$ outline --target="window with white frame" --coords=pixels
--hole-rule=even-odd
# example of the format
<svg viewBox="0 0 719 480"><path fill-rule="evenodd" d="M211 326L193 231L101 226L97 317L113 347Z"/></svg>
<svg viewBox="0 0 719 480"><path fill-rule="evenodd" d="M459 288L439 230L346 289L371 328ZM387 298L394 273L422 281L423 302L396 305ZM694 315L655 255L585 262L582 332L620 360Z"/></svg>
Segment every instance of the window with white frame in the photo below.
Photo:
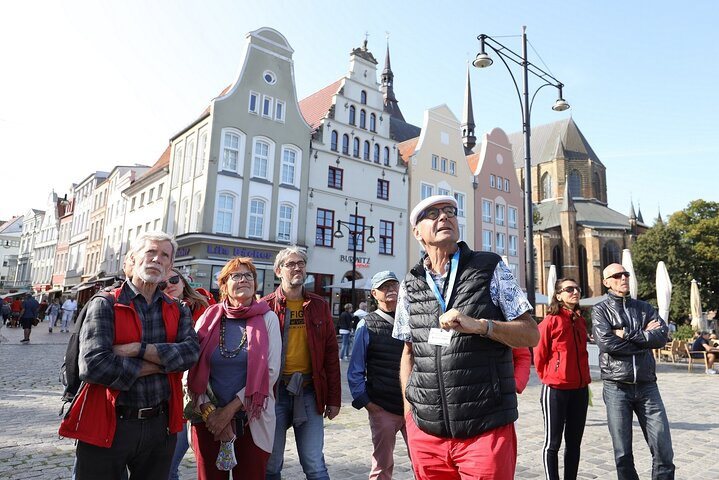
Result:
<svg viewBox="0 0 719 480"><path fill-rule="evenodd" d="M237 173L240 173L242 138L238 133L234 132L226 131L223 137L223 149L221 169Z"/></svg>
<svg viewBox="0 0 719 480"><path fill-rule="evenodd" d="M443 172L447 172L448 165L448 161L446 158L442 157L440 163L440 170Z"/></svg>
<svg viewBox="0 0 719 480"><path fill-rule="evenodd" d="M496 253L499 255L504 255L505 253L505 244L506 236L505 234L500 232L496 234Z"/></svg>
<svg viewBox="0 0 719 480"><path fill-rule="evenodd" d="M206 159L207 137L208 136L206 131L202 131L204 132L200 133L197 153L196 157L195 170L195 176L198 176L202 174L204 170L204 164Z"/></svg>
<svg viewBox="0 0 719 480"><path fill-rule="evenodd" d="M503 188L503 179L501 176L497 176L497 181L496 188L501 191Z"/></svg>
<svg viewBox="0 0 719 480"><path fill-rule="evenodd" d="M482 250L487 251L492 251L492 247L493 231L491 230L483 230L483 235Z"/></svg>
<svg viewBox="0 0 719 480"><path fill-rule="evenodd" d="M193 166L193 159L195 151L195 140L193 139L188 142L187 147L185 153L185 158L183 166L183 171L182 178L183 182L187 182L192 178Z"/></svg>
<svg viewBox="0 0 719 480"><path fill-rule="evenodd" d="M186 197L181 202L179 218L177 229L177 234L181 235L187 232L189 222L190 212L190 199ZM149 229L149 222L148 225Z"/></svg>
<svg viewBox="0 0 719 480"><path fill-rule="evenodd" d="M390 158L389 147L385 147L384 150L384 158L383 163L385 166L389 166L390 164Z"/></svg>
<svg viewBox="0 0 719 480"><path fill-rule="evenodd" d="M220 193L218 197L216 216L215 229L216 233L231 234L233 229L233 221L235 206L235 196L228 193Z"/></svg>
<svg viewBox="0 0 719 480"><path fill-rule="evenodd" d="M275 120L279 122L284 122L285 120L285 102L283 101L277 100L275 104Z"/></svg>
<svg viewBox="0 0 719 480"><path fill-rule="evenodd" d="M179 178L183 159L183 155L184 151L183 146L178 144L175 148L174 160L173 164L172 175L172 185L177 185Z"/></svg>
<svg viewBox="0 0 719 480"><path fill-rule="evenodd" d="M482 203L482 221L487 223L491 223L492 221L492 202L489 200L484 200L483 198Z"/></svg>
<svg viewBox="0 0 719 480"><path fill-rule="evenodd" d="M460 217L465 217L465 195L462 193L455 192L454 197L457 202L457 216Z"/></svg>
<svg viewBox="0 0 719 480"><path fill-rule="evenodd" d="M263 236L265 209L265 201L260 199L252 199L250 202L248 230L248 237L257 238L262 238Z"/></svg>
<svg viewBox="0 0 719 480"><path fill-rule="evenodd" d="M509 179L504 178L504 191L509 193L510 189Z"/></svg>
<svg viewBox="0 0 719 480"><path fill-rule="evenodd" d="M424 199L429 197L433 195L433 186L428 184L422 183L421 186L421 199Z"/></svg>
<svg viewBox="0 0 719 480"><path fill-rule="evenodd" d="M439 170L439 156L433 154L431 157L431 168L434 170Z"/></svg>
<svg viewBox="0 0 719 480"><path fill-rule="evenodd" d="M508 266L508 267L514 278L518 281L518 276L519 268L518 264L510 262Z"/></svg>
<svg viewBox="0 0 719 480"><path fill-rule="evenodd" d="M515 235L509 235L508 252L509 256L517 256L518 250L518 237Z"/></svg>
<svg viewBox="0 0 719 480"><path fill-rule="evenodd" d="M268 171L270 147L268 143L262 140L255 140L253 155L252 176L254 177L268 179Z"/></svg>
<svg viewBox="0 0 719 480"><path fill-rule="evenodd" d="M450 195L450 190L439 187L438 188L438 195Z"/></svg>
<svg viewBox="0 0 719 480"><path fill-rule="evenodd" d="M195 232L200 231L201 219L201 215L203 208L201 201L201 192L196 192L194 196L192 205L193 211L191 226L191 231Z"/></svg>
<svg viewBox="0 0 719 480"><path fill-rule="evenodd" d="M260 102L260 94L256 92L250 91L249 96L249 103L248 112L255 114L259 114Z"/></svg>
<svg viewBox="0 0 719 480"><path fill-rule="evenodd" d="M263 95L262 108L262 116L268 118L272 118L273 102L273 98L265 95Z"/></svg>
<svg viewBox="0 0 719 480"><path fill-rule="evenodd" d="M490 186L491 188L495 188L495 175L491 174L490 177Z"/></svg>
<svg viewBox="0 0 719 480"><path fill-rule="evenodd" d="M505 206L501 204L497 204L496 207L496 215L495 224L503 226L505 223Z"/></svg>
<svg viewBox="0 0 719 480"><path fill-rule="evenodd" d="M518 211L516 207L510 207L512 206L508 207L508 226L511 228L517 228Z"/></svg>
<svg viewBox="0 0 719 480"><path fill-rule="evenodd" d="M279 208L278 217L277 241L286 242L290 242L291 238L293 217L293 206L289 204L281 204Z"/></svg>
<svg viewBox="0 0 719 480"><path fill-rule="evenodd" d="M450 160L449 163L449 173L452 175L456 175L456 161L452 160Z"/></svg>
<svg viewBox="0 0 719 480"><path fill-rule="evenodd" d="M297 152L293 149L284 146L282 154L281 172L280 179L281 183L289 185L295 185L295 173L297 157Z"/></svg>

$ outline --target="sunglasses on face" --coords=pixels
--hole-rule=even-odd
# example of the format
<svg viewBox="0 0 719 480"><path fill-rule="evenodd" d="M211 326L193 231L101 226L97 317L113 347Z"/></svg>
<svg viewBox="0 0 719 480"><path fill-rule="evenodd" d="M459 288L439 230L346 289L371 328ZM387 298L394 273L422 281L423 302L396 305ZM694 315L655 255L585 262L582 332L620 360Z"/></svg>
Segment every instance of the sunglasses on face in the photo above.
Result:
<svg viewBox="0 0 719 480"><path fill-rule="evenodd" d="M284 267L288 269L292 270L296 268L301 268L299 269L305 268L307 262L303 261L298 261L296 262L287 262L283 264Z"/></svg>
<svg viewBox="0 0 719 480"><path fill-rule="evenodd" d="M158 286L161 290L165 290L170 284L175 285L177 285L180 281L180 276L178 275L174 275L166 280L159 282Z"/></svg>
<svg viewBox="0 0 719 480"><path fill-rule="evenodd" d="M438 218L442 212L445 213L448 218L454 218L457 214L457 208L453 206L446 206L441 208L433 207L429 207L422 212L418 217L417 222L427 219L434 220Z"/></svg>
<svg viewBox="0 0 719 480"><path fill-rule="evenodd" d="M568 286L559 290L559 293L566 292L572 295L575 291L577 294L581 294L581 288L577 286Z"/></svg>
<svg viewBox="0 0 719 480"><path fill-rule="evenodd" d="M629 278L630 277L630 273L626 271L622 271L624 272L618 272L607 277L604 279L608 279L611 278L617 280L621 279L623 277Z"/></svg>
<svg viewBox="0 0 719 480"><path fill-rule="evenodd" d="M244 280L248 282L250 282L254 280L254 274L250 272L244 273L239 272L235 272L229 275L229 276L233 281L238 282L242 280Z"/></svg>

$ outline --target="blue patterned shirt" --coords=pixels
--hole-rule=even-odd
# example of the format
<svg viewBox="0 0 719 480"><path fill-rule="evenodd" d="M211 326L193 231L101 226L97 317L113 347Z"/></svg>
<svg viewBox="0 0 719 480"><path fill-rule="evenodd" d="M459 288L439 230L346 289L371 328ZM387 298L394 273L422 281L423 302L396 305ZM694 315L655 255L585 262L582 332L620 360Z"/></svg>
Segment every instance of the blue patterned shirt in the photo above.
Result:
<svg viewBox="0 0 719 480"><path fill-rule="evenodd" d="M532 310L532 306L505 263L501 259L495 268L490 284L490 297L493 303L500 308L508 321L515 319L524 313ZM405 342L412 342L409 318L409 307L405 282L401 282L392 337ZM449 268L449 261L445 267L445 272L441 274L430 273L439 291L444 291L444 286Z"/></svg>

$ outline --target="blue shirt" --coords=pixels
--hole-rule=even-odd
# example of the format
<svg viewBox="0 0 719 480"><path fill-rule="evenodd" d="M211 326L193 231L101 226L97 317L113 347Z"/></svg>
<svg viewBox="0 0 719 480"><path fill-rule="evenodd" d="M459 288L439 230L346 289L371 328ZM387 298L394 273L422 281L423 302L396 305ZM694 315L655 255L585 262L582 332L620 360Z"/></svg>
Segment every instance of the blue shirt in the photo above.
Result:
<svg viewBox="0 0 719 480"><path fill-rule="evenodd" d="M347 372L347 380L353 400L352 404L356 409L360 409L364 407L371 401L366 390L366 358L367 348L369 344L369 333L364 318L357 324L350 361Z"/></svg>

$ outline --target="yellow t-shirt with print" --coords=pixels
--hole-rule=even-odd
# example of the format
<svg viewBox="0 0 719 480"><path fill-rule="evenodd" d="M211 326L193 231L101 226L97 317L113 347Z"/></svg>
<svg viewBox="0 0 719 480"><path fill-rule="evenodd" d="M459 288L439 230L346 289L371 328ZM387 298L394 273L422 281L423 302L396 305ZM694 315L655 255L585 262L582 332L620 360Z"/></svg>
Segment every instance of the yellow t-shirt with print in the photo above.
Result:
<svg viewBox="0 0 719 480"><path fill-rule="evenodd" d="M304 319L303 300L287 300L286 303L290 314L289 317L290 322L287 341L285 364L282 375L290 375L296 372L307 374L312 372L311 361L306 327Z"/></svg>

